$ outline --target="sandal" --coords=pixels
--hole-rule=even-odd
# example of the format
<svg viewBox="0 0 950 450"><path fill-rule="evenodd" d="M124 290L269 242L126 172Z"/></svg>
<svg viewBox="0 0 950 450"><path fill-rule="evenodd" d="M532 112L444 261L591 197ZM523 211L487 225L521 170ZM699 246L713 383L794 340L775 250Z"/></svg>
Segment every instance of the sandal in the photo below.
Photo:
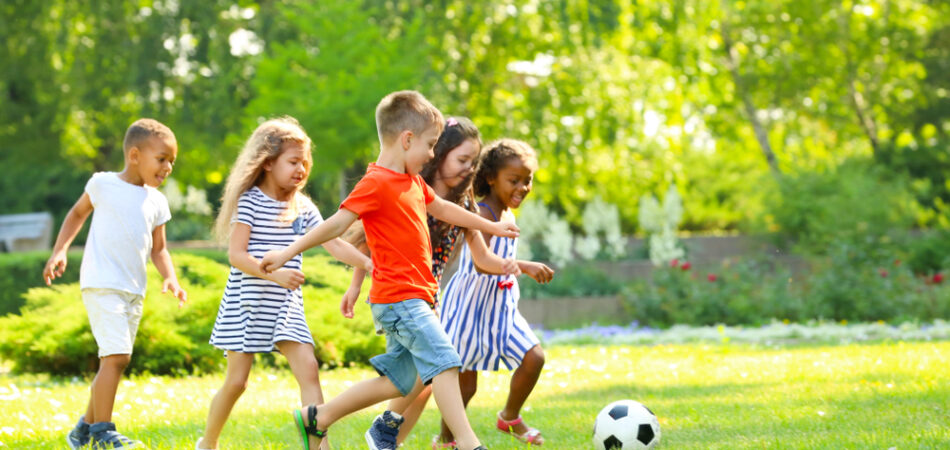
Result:
<svg viewBox="0 0 950 450"><path fill-rule="evenodd" d="M432 450L449 449L456 449L457 445L456 441L442 442L439 434L434 435L432 440L431 445Z"/></svg>
<svg viewBox="0 0 950 450"><path fill-rule="evenodd" d="M313 405L307 405L307 420L305 421L299 409L294 409L293 414L299 435L302 439L304 450L310 450L309 439L311 435L320 439L321 440L326 437L327 430L317 430L317 423L316 419L317 415L317 406ZM319 443L316 447L319 448Z"/></svg>
<svg viewBox="0 0 950 450"><path fill-rule="evenodd" d="M502 418L499 411L497 416L498 420L496 426L500 432L511 435L520 441L526 443L539 446L543 444L543 438L540 431L538 429L531 427L526 427L529 429L524 433L519 435L515 432L513 427L517 425L523 424L523 420L521 416L513 420L509 421Z"/></svg>

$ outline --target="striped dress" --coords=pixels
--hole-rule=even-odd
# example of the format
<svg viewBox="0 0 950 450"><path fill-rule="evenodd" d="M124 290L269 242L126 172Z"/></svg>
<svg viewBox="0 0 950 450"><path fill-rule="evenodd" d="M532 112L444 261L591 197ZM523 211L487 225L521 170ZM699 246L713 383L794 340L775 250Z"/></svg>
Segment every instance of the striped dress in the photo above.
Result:
<svg viewBox="0 0 950 450"><path fill-rule="evenodd" d="M273 282L246 274L232 266L210 339L210 344L223 350L250 353L264 353L274 351L276 342L285 340L313 344L313 339L305 318L301 289L291 290L284 288ZM322 218L316 206L307 198L299 195L297 217L291 222L281 216L289 204L272 199L255 186L243 194L238 201L237 212L232 221L249 225L251 229L248 245L248 253L259 260L266 252L284 248L321 222ZM284 265L285 268L301 269L302 257L298 254Z"/></svg>
<svg viewBox="0 0 950 450"><path fill-rule="evenodd" d="M457 272L453 275L445 289L441 305L440 319L445 330L462 359L462 371L480 370L487 371L499 371L502 365L510 370L520 366L527 351L540 342L518 309L520 294L517 278L513 276L481 274L477 272L472 261L470 249L467 242L462 248ZM492 252L503 258L512 258L516 257L517 239L492 236L488 245Z"/></svg>

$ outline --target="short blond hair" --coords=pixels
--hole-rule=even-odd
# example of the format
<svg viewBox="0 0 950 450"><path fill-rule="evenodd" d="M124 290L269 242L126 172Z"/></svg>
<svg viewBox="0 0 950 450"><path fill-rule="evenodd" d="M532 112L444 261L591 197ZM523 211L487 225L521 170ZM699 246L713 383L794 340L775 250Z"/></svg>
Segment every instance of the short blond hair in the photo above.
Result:
<svg viewBox="0 0 950 450"><path fill-rule="evenodd" d="M409 130L416 134L420 134L433 126L442 127L443 117L440 111L433 105L419 92L410 90L404 90L391 93L384 97L377 106L375 116L379 138L381 142L389 142L404 131Z"/></svg>
<svg viewBox="0 0 950 450"><path fill-rule="evenodd" d="M153 137L168 138L175 139L174 134L169 127L154 119L148 118L141 118L132 123L126 131L123 142L123 151L127 153L131 148L140 146L143 142Z"/></svg>

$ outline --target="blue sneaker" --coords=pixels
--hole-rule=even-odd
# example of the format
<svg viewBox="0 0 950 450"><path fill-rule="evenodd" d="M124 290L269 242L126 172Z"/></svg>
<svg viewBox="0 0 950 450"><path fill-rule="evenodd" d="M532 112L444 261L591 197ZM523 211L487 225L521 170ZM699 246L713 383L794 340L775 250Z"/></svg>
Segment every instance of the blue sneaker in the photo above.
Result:
<svg viewBox="0 0 950 450"><path fill-rule="evenodd" d="M398 414L386 410L384 413L376 417L370 427L365 434L365 438L370 450L395 450L397 447L397 438L400 426L405 419Z"/></svg>
<svg viewBox="0 0 950 450"><path fill-rule="evenodd" d="M89 431L91 435L91 444L92 449L127 449L138 448L142 446L142 442L133 440L117 432L114 422L99 422L89 426Z"/></svg>
<svg viewBox="0 0 950 450"><path fill-rule="evenodd" d="M71 449L78 449L88 444L90 440L89 424L84 419L82 415L74 428L67 434L67 443Z"/></svg>

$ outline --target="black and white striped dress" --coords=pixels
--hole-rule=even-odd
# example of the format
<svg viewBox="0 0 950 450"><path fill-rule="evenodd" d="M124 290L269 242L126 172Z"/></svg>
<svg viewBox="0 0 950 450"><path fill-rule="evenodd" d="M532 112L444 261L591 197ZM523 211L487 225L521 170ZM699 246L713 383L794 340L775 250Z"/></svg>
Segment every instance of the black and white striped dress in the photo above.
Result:
<svg viewBox="0 0 950 450"><path fill-rule="evenodd" d="M272 352L279 341L291 341L313 344L313 339L305 318L301 289L291 290L284 288L273 282L246 274L232 266L210 340L212 345L223 350L250 353ZM289 245L323 220L316 206L304 196L298 196L297 216L292 222L282 216L289 203L270 198L255 186L239 197L236 216L231 221L247 224L251 229L248 245L248 253L259 260L268 251L281 249ZM302 257L298 254L284 265L285 268L301 269Z"/></svg>
<svg viewBox="0 0 950 450"><path fill-rule="evenodd" d="M516 277L505 275L492 275L476 272L469 247L466 242L461 251L458 269L447 284L441 304L440 317L443 327L459 354L462 362L461 371L497 371L503 367L512 370L520 366L527 351L540 342L518 309L520 293ZM491 236L489 244L490 250L501 258L516 258L517 238Z"/></svg>

